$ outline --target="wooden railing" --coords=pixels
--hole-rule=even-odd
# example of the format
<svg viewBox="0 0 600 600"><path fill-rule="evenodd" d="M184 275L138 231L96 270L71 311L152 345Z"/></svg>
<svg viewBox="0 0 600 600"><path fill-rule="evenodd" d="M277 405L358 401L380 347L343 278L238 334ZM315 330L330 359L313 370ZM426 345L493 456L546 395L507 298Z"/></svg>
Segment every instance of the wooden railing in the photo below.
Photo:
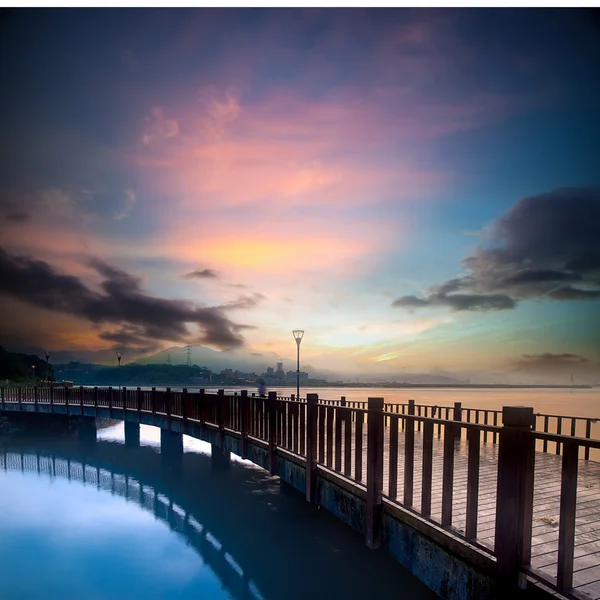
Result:
<svg viewBox="0 0 600 600"><path fill-rule="evenodd" d="M545 423L552 419L574 419L578 417L535 415L532 408L506 407L501 411L464 409L457 403L453 408L409 404L385 405L382 398L369 398L368 402L320 401L317 394L308 394L306 400L278 399L275 391L263 398L244 391L232 394L181 391L101 388L3 388L0 407L18 404L22 410L57 410L58 405L70 414L84 414L86 408L107 409L110 417L124 418L123 412L151 415L184 422L197 422L219 431L221 444L226 433L240 438L242 458L247 458L249 441L261 443L269 450L269 471L277 473L277 458L282 450L297 456L306 465L306 497L313 502L316 497L316 477L319 470L330 471L360 489L366 500L366 542L371 548L381 544L382 499L448 534L484 551L495 562L502 580L516 583L522 573L532 574L562 592L572 589L579 458L589 459L590 450L600 450L600 440L590 439L590 428L586 428L586 437L534 430L541 416ZM546 449L552 443L563 454L555 475L560 479L560 518L555 578L548 578L530 567L531 555L536 448ZM488 441L497 444L492 471L482 472L482 450ZM481 491L489 488L486 525L488 543L481 539ZM578 432L575 424L569 433Z"/></svg>

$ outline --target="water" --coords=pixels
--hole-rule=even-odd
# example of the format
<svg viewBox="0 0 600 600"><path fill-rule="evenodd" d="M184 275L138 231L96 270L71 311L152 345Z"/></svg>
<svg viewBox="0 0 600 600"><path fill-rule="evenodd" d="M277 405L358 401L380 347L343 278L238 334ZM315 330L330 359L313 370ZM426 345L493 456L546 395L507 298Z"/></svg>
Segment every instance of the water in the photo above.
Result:
<svg viewBox="0 0 600 600"><path fill-rule="evenodd" d="M97 442L82 442L73 437L16 436L0 438L0 587L2 600L84 598L88 599L229 598L259 599L342 597L351 598L388 597L390 590L400 589L407 598L428 599L436 596L386 554L367 550L363 537L326 512L306 503L303 496L238 456L230 464L212 453L210 445L184 436L184 456L160 454L160 430L142 425L140 448L130 448L123 445L123 424L98 431Z"/></svg>

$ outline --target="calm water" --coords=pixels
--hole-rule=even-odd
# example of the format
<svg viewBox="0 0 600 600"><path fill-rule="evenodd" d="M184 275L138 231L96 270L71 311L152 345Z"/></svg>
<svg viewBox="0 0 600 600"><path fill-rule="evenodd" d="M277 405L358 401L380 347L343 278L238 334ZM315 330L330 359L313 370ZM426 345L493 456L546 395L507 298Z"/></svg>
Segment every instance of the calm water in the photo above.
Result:
<svg viewBox="0 0 600 600"><path fill-rule="evenodd" d="M483 388L476 389L422 388L367 388L337 387L319 388L301 387L300 393L303 398L308 393L317 393L321 399L338 399L342 396L351 401L365 401L370 397L383 397L387 403L407 403L409 399L414 399L417 404L451 406L456 401L461 401L464 408L496 409L501 410L503 406L532 406L536 412L551 414L585 417L600 418L600 388L578 389L528 388L497 389ZM295 388L287 387L282 388L272 387L269 391L276 391L284 397L296 392ZM225 387L226 392L240 391L245 388L251 393L257 390L247 387ZM217 387L206 388L208 393L215 393ZM181 390L181 387L171 386L171 390ZM189 387L190 392L199 389ZM157 387L159 391L165 387ZM149 386L141 389L151 389Z"/></svg>
<svg viewBox="0 0 600 600"><path fill-rule="evenodd" d="M75 438L11 436L0 440L0 596L4 600L84 598L88 600L127 598L279 599L388 597L391 590L402 590L402 597L420 599L436 597L390 557L366 549L363 537L326 512L306 503L302 496L247 462L235 457L231 463L213 455L209 444L184 437L185 454L178 458L160 454L160 430L142 425L139 449L123 445L123 424L99 431L97 441L84 443Z"/></svg>

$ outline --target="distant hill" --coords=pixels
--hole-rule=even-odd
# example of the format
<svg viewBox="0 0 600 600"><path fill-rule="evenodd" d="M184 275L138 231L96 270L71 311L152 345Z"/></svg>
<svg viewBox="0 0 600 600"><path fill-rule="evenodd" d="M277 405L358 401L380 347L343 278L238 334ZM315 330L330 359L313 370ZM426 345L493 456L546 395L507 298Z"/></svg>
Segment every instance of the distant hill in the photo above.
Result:
<svg viewBox="0 0 600 600"><path fill-rule="evenodd" d="M10 352L0 346L0 383L4 383L8 379L9 383L18 384L31 384L35 381L37 382L45 379L47 373L50 380L54 379L54 372L51 364L47 365L45 360L34 354L29 354Z"/></svg>
<svg viewBox="0 0 600 600"><path fill-rule="evenodd" d="M254 372L258 374L263 372L270 366L275 368L277 363L281 358L276 354L271 352L256 353L243 349L224 351L216 351L203 346L192 346L191 363L206 367L212 371L217 372L228 368L245 372ZM170 361L172 365L187 365L186 347L174 346L144 358L136 360L136 364L166 364L170 354ZM292 360L284 359L284 370L296 369Z"/></svg>

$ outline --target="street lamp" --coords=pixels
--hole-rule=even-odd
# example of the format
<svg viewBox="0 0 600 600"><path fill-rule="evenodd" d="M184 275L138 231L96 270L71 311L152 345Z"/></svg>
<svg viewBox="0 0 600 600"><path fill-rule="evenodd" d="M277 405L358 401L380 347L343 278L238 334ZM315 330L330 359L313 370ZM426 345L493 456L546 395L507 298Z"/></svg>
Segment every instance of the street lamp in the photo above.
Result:
<svg viewBox="0 0 600 600"><path fill-rule="evenodd" d="M300 375L300 344L302 340L304 334L304 330L293 330L293 336L296 341L297 345L297 398L299 401Z"/></svg>
<svg viewBox="0 0 600 600"><path fill-rule="evenodd" d="M33 385L35 386L36 381L35 378L35 365L32 365L32 369Z"/></svg>
<svg viewBox="0 0 600 600"><path fill-rule="evenodd" d="M46 382L48 385L48 381L49 363L49 358L51 353L47 351L45 352L46 362L46 374L45 376Z"/></svg>
<svg viewBox="0 0 600 600"><path fill-rule="evenodd" d="M119 370L121 365L122 353L121 352L117 352L116 355L118 360L118 364ZM121 387L119 384L119 389L120 391ZM119 374L120 376L120 373Z"/></svg>

